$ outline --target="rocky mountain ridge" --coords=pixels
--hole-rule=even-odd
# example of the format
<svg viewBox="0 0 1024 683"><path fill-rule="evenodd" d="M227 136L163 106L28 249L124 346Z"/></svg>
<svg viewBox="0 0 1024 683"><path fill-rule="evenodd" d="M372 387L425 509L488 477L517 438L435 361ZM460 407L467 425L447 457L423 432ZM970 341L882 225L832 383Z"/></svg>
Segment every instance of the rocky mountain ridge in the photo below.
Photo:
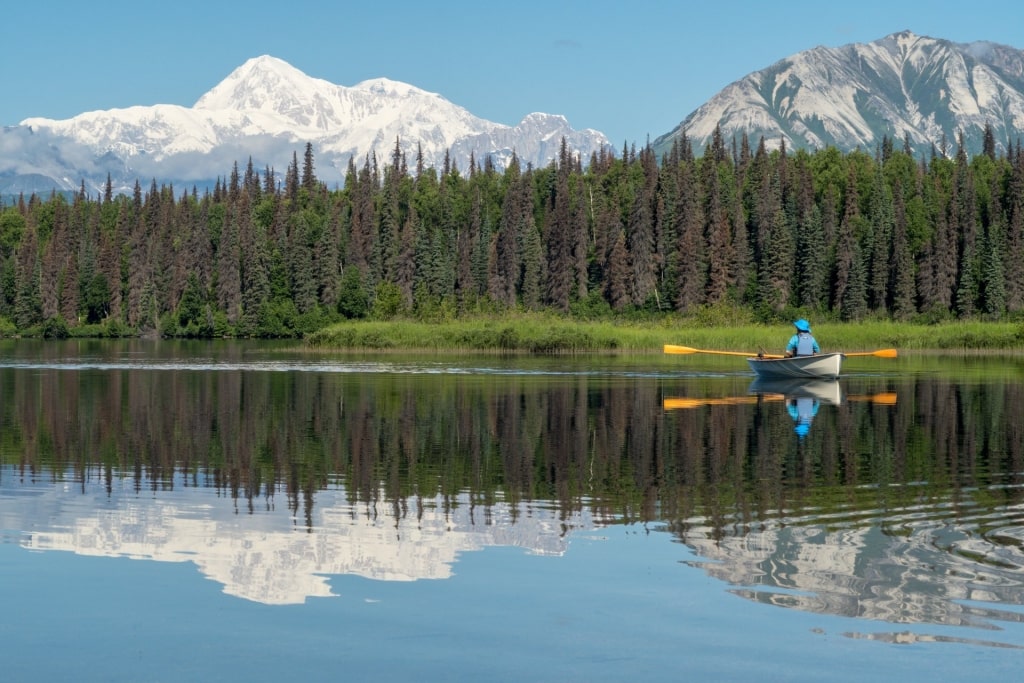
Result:
<svg viewBox="0 0 1024 683"><path fill-rule="evenodd" d="M940 153L952 153L961 133L970 153L980 151L986 125L990 127L999 148L1004 149L1024 133L1024 51L990 42L956 43L903 31L866 44L850 44L836 48L819 47L792 55L729 85L688 116L676 128L653 141L656 150L665 152L684 131L699 155L717 128L727 141L746 133L752 147L763 137L768 148L777 148L784 139L788 148L820 149L831 145L846 152L858 148L873 152L885 136L901 145L906 139L917 153L929 153L933 144Z"/></svg>

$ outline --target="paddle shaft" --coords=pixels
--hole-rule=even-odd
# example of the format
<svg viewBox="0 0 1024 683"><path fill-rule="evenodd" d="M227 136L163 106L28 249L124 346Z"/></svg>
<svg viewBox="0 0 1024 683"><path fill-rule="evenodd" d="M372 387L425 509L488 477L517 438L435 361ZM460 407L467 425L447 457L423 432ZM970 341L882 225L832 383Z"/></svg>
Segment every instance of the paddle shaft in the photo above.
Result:
<svg viewBox="0 0 1024 683"><path fill-rule="evenodd" d="M669 354L692 354L696 353L707 354L720 355L739 356L748 358L760 356L756 353L709 350L705 350L682 346L672 345L664 345L664 353ZM779 359L785 357L781 355L764 354L759 357L771 359Z"/></svg>

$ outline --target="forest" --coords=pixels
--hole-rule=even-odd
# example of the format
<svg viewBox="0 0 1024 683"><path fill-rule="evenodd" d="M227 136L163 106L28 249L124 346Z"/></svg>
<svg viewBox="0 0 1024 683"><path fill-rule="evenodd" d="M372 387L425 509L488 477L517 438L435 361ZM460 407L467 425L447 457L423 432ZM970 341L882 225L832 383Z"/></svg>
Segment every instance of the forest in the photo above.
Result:
<svg viewBox="0 0 1024 683"><path fill-rule="evenodd" d="M115 193L109 180L103 192L21 196L0 204L0 336L90 336L299 337L336 321L365 318L440 320L541 310L588 318L693 314L702 310L740 308L767 322L806 316L821 320L885 319L920 322L962 319L1019 320L1024 314L1024 152L1019 143L1000 153L988 128L982 152L969 158L961 138L952 148L940 140L928 155L915 158L907 141L884 140L875 151L788 150L715 135L699 156L684 136L660 159L648 146L579 159L562 142L560 157L544 168L522 167L516 158L501 172L486 159L461 170L448 161L438 170L406 158L397 140L391 158L349 162L344 187L330 189L316 178L313 145L294 153L286 172L236 165L208 191L137 182L131 195Z"/></svg>

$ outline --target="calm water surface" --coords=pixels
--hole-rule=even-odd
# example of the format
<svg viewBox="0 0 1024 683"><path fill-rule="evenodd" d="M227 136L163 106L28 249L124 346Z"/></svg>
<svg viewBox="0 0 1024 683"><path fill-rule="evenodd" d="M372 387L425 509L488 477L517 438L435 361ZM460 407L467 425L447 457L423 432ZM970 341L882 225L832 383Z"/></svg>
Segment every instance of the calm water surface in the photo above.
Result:
<svg viewBox="0 0 1024 683"><path fill-rule="evenodd" d="M1019 678L1024 653L1024 362L1020 357L850 359L839 383L787 385L753 383L742 359L646 356L623 358L422 357L309 354L282 344L0 341L0 645L4 681L468 680L511 681L933 681Z"/></svg>

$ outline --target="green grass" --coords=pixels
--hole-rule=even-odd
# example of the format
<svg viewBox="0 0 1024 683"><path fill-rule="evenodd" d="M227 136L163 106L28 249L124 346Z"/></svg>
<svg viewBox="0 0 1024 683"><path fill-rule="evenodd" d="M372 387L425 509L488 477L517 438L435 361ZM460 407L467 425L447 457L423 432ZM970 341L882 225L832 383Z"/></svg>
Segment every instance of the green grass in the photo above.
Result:
<svg viewBox="0 0 1024 683"><path fill-rule="evenodd" d="M338 323L307 336L307 343L313 347L330 348L459 351L466 350L504 352L517 351L535 353L576 353L615 350L641 351L660 346L660 336L653 330L631 325L617 325L605 322L582 322L547 314L525 314L508 317L463 319L442 323L405 320L384 322L373 321Z"/></svg>
<svg viewBox="0 0 1024 683"><path fill-rule="evenodd" d="M665 343L709 350L781 352L792 333L792 328L784 324L768 325L752 323L728 324L676 317L662 317L646 321L583 321L548 313L524 313L511 316L462 319L445 322L423 322L410 320L345 322L329 326L308 336L306 342L310 347L330 349L407 350L551 353L640 352L661 353ZM930 351L1024 350L1024 323L980 322L946 322L933 325L872 321L855 323L823 323L812 328L823 350L866 351L892 347L902 351Z"/></svg>

